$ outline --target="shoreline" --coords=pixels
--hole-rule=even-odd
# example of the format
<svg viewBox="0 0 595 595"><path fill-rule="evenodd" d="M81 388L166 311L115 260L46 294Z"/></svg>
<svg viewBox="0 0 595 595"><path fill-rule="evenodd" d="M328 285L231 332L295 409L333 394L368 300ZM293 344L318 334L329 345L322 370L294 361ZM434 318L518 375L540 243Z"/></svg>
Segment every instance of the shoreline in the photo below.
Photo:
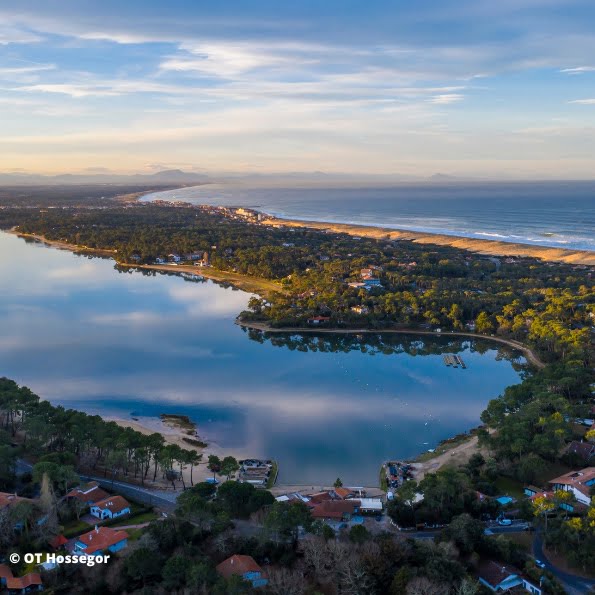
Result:
<svg viewBox="0 0 595 595"><path fill-rule="evenodd" d="M307 228L322 231L329 231L380 240L406 240L421 244L430 244L453 247L486 256L527 257L537 258L545 261L579 265L595 266L595 252L568 249L474 238L436 233L411 231L400 229L342 223L330 223L326 222L281 218L262 213L266 218L262 220L261 224L276 227L286 227Z"/></svg>
<svg viewBox="0 0 595 595"><path fill-rule="evenodd" d="M344 329L300 327L285 327L275 328L264 322L247 322L236 320L236 324L242 327L265 332L278 333L295 333L299 334L310 333L343 334L392 334L415 335L429 335L434 337L455 336L467 337L475 339L483 339L504 344L520 351L524 354L528 362L540 369L544 368L546 364L540 360L538 356L527 346L515 340L467 332L444 332L438 333L434 331L428 331L412 329L368 329L364 328Z"/></svg>
<svg viewBox="0 0 595 595"><path fill-rule="evenodd" d="M249 293L255 293L264 297L273 292L284 292L283 288L275 282L267 279L234 273L211 268L199 267L188 265L155 265L122 263L116 260L116 251L112 250L94 248L73 244L60 240L51 240L41 235L21 232L14 228L5 232L21 238L35 240L56 249L68 251L75 253L91 254L111 258L118 266L136 269L154 270L173 274L190 273L215 281L229 284L236 288Z"/></svg>

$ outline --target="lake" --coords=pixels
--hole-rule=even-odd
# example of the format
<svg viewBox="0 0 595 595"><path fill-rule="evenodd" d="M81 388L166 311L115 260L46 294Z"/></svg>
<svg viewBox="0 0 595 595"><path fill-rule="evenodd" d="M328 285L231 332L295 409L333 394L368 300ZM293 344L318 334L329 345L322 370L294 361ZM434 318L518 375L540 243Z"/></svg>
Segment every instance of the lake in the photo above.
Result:
<svg viewBox="0 0 595 595"><path fill-rule="evenodd" d="M84 257L0 232L0 373L28 386L53 403L111 417L138 418L150 425L160 413L187 414L197 423L199 435L239 456L271 457L279 460L281 484L330 483L338 476L351 485L377 485L380 463L389 458L407 458L433 447L441 440L476 426L488 400L500 394L505 387L519 381L524 359L510 350L482 340L463 341L448 337L424 339L412 336L321 336L271 335L247 332L234 323L236 315L246 306L250 294L210 282L189 282L175 275L117 271L109 259ZM465 371L444 366L441 353L460 353L468 367Z"/></svg>

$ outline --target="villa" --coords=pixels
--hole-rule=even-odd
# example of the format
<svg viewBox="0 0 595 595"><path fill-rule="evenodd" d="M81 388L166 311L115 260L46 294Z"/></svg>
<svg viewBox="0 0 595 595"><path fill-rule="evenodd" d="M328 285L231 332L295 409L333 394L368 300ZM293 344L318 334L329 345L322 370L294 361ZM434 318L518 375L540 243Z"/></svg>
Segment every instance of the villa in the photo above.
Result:
<svg viewBox="0 0 595 595"><path fill-rule="evenodd" d="M239 555L235 554L228 558L219 564L216 568L217 573L225 578L229 578L232 576L240 576L246 581L251 583L253 588L263 587L267 585L268 581L262 569L251 556L245 555Z"/></svg>
<svg viewBox="0 0 595 595"><path fill-rule="evenodd" d="M595 467L588 467L579 471L573 471L553 479L547 482L553 486L553 490L563 490L572 492L578 502L588 506L591 500L590 491L592 486L595 485Z"/></svg>
<svg viewBox="0 0 595 595"><path fill-rule="evenodd" d="M74 498L90 505L107 497L109 494L100 488L98 482L93 481L81 486L75 488L65 495L65 499Z"/></svg>
<svg viewBox="0 0 595 595"><path fill-rule="evenodd" d="M110 496L93 504L90 510L91 515L92 515L99 519L115 519L131 513L130 505L126 499L119 495L114 496Z"/></svg>
<svg viewBox="0 0 595 595"><path fill-rule="evenodd" d="M125 531L112 529L108 527L95 527L95 529L78 537L75 543L73 553L77 554L94 555L101 555L107 552L115 553L127 547L127 542L129 535Z"/></svg>
<svg viewBox="0 0 595 595"><path fill-rule="evenodd" d="M12 594L24 594L43 590L43 584L40 575L37 573L29 573L21 577L14 577L11 569L6 564L0 564L0 590L5 590Z"/></svg>
<svg viewBox="0 0 595 595"><path fill-rule="evenodd" d="M506 592L515 589L515 593L519 588L535 595L541 595L542 591L540 587L533 585L527 578L523 576L519 570L511 566L506 566L494 561L484 561L480 563L478 570L478 578L480 583L489 589L494 592Z"/></svg>

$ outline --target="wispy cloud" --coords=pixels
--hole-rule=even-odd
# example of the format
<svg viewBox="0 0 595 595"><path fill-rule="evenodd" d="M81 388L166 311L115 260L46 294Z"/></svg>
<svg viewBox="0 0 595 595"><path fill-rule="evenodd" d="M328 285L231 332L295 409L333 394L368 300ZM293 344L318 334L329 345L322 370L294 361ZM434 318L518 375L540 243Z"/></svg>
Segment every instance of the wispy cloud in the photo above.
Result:
<svg viewBox="0 0 595 595"><path fill-rule="evenodd" d="M588 98L584 99L581 99L573 100L569 102L570 104L591 105L595 105L595 98Z"/></svg>
<svg viewBox="0 0 595 595"><path fill-rule="evenodd" d="M595 66L580 66L582 67L567 68L561 69L560 72L563 73L573 75L578 75L590 72L595 72Z"/></svg>
<svg viewBox="0 0 595 595"><path fill-rule="evenodd" d="M464 99L464 95L460 94L449 93L447 94L441 94L431 97L428 101L433 104L446 105L459 102Z"/></svg>

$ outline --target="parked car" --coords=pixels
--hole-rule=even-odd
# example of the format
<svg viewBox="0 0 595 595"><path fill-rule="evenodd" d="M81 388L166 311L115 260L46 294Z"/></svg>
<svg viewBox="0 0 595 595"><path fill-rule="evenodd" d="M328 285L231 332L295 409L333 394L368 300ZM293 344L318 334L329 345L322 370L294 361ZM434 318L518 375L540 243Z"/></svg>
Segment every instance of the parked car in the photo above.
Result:
<svg viewBox="0 0 595 595"><path fill-rule="evenodd" d="M536 558L535 563L539 568L544 569L545 567L545 563L537 559Z"/></svg>

